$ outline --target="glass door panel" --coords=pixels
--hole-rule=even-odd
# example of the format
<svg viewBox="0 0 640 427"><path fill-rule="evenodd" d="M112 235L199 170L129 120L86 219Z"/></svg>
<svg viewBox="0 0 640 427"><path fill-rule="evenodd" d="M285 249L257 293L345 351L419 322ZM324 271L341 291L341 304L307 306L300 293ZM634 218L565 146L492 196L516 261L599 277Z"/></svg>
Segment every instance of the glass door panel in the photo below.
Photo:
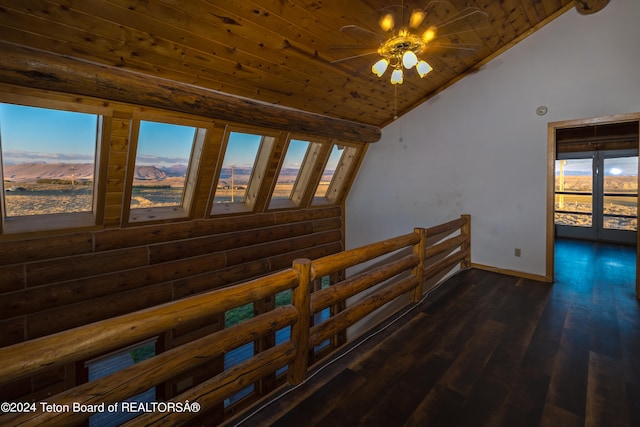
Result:
<svg viewBox="0 0 640 427"><path fill-rule="evenodd" d="M555 163L555 206L554 219L557 236L631 243L636 242L637 226L638 181L638 150L613 150L576 153L564 153Z"/></svg>
<svg viewBox="0 0 640 427"><path fill-rule="evenodd" d="M582 158L578 159L564 159L556 160L555 183L555 224L564 226L583 227L589 228L593 226L593 158Z"/></svg>
<svg viewBox="0 0 640 427"><path fill-rule="evenodd" d="M604 192L603 197L603 228L619 230L637 231L637 213L638 179L637 174L638 156L632 156L628 157L603 158L603 188Z"/></svg>

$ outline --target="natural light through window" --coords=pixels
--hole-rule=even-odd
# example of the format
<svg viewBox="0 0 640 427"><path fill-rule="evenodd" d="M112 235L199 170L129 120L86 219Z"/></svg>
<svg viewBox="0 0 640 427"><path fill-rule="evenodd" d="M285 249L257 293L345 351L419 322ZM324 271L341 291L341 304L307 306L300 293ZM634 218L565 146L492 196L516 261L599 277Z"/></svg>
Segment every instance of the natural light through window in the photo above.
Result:
<svg viewBox="0 0 640 427"><path fill-rule="evenodd" d="M182 206L186 179L197 128L188 126L147 121L140 121L131 199L131 209L167 206Z"/></svg>
<svg viewBox="0 0 640 427"><path fill-rule="evenodd" d="M316 187L315 197L319 197L323 198L326 197L328 190L336 170L338 164L345 148L334 144L328 161L323 172L320 182L317 188Z"/></svg>
<svg viewBox="0 0 640 427"><path fill-rule="evenodd" d="M592 227L593 195L593 161L590 157L583 159L578 159L556 160L555 169L555 225L567 225L583 227Z"/></svg>
<svg viewBox="0 0 640 427"><path fill-rule="evenodd" d="M229 136L221 171L214 198L214 204L225 203L244 203L249 183L254 167L260 145L263 138L261 135L231 132Z"/></svg>
<svg viewBox="0 0 640 427"><path fill-rule="evenodd" d="M310 144L308 141L296 140L291 140L289 144L285 158L279 174L273 194L271 199L290 199L304 159Z"/></svg>
<svg viewBox="0 0 640 427"><path fill-rule="evenodd" d="M0 140L6 217L61 213L92 212L94 187L95 159L99 117L96 115L0 103Z"/></svg>

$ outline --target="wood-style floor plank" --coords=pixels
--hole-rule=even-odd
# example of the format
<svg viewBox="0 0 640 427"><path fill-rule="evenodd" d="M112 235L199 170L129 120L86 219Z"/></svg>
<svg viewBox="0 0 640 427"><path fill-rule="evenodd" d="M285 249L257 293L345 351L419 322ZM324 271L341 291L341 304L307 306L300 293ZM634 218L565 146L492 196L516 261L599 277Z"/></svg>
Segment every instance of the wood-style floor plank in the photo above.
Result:
<svg viewBox="0 0 640 427"><path fill-rule="evenodd" d="M631 247L564 240L556 242L556 282L552 285L473 269L462 272L449 279L438 294L361 342L341 350L348 353L320 370L306 383L295 389L291 388L250 417L241 414L226 424L241 426L492 426L554 426L613 426L628 427L640 425L640 305L635 296L635 249Z"/></svg>

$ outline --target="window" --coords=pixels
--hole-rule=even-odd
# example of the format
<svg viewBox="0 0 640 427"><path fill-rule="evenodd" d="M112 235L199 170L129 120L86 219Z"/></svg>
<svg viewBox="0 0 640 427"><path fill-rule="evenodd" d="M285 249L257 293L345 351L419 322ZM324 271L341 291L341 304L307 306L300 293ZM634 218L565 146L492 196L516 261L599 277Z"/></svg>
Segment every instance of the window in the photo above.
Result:
<svg viewBox="0 0 640 427"><path fill-rule="evenodd" d="M95 359L86 362L85 367L88 372L88 381L96 380L150 358L156 356L156 337L154 339L140 343ZM140 414L136 412L103 412L92 415L89 419L89 426L96 426L103 427L118 426ZM156 400L156 391L154 386L146 391L130 398L125 401L146 402L152 402Z"/></svg>
<svg viewBox="0 0 640 427"><path fill-rule="evenodd" d="M129 170L130 195L129 199L130 221L143 221L161 218L183 217L188 216L195 188L196 174L206 130L192 123L170 123L142 120L137 121L137 137L131 148L135 151L133 170Z"/></svg>
<svg viewBox="0 0 640 427"><path fill-rule="evenodd" d="M253 210L266 171L269 164L271 153L276 140L276 136L267 136L254 133L234 131L229 131L226 138L225 152L214 194L212 210L212 214L235 212L244 212Z"/></svg>
<svg viewBox="0 0 640 427"><path fill-rule="evenodd" d="M341 199L346 189L351 174L355 171L354 162L358 149L352 146L336 145L335 144L332 149L327 162L320 181L316 189L313 204L319 204L338 203Z"/></svg>
<svg viewBox="0 0 640 427"><path fill-rule="evenodd" d="M275 306L278 307L291 304L292 302L292 293L291 289L288 289L279 293L275 297ZM291 327L290 325L276 331L275 336L275 344L278 345L291 340ZM279 376L287 372L288 368L288 364L276 370L276 375Z"/></svg>
<svg viewBox="0 0 640 427"><path fill-rule="evenodd" d="M307 153L310 143L306 141L292 139L289 143L276 183L271 200L290 200L293 194L294 186L299 176L302 165Z"/></svg>
<svg viewBox="0 0 640 427"><path fill-rule="evenodd" d="M315 197L320 198L326 198L329 187L335 173L335 171L342 155L343 148L336 145L334 145L332 149L327 163L324 170L320 181L316 189Z"/></svg>
<svg viewBox="0 0 640 427"><path fill-rule="evenodd" d="M254 354L254 342L249 342L224 354L224 369L226 370L243 361L250 359ZM254 308L252 302L243 306L225 312L225 328L232 326L253 317ZM255 389L255 385L251 384L223 401L225 408L234 403L251 394Z"/></svg>
<svg viewBox="0 0 640 427"><path fill-rule="evenodd" d="M4 226L4 231L24 231L19 224L28 224L27 230L94 224L95 197L96 189L95 181L100 130L102 119L100 115L28 106L0 103L0 141L2 164L3 191L2 206ZM46 221L42 221L42 215L52 216Z"/></svg>
<svg viewBox="0 0 640 427"><path fill-rule="evenodd" d="M564 159L556 160L555 204L555 223L558 225L567 225L583 227L592 227L592 221L593 189L593 160L590 156L589 158L571 159Z"/></svg>
<svg viewBox="0 0 640 427"><path fill-rule="evenodd" d="M638 160L637 149L630 150L602 150L586 152L559 153L556 161L555 192L555 229L557 236L632 243L636 243L638 182Z"/></svg>

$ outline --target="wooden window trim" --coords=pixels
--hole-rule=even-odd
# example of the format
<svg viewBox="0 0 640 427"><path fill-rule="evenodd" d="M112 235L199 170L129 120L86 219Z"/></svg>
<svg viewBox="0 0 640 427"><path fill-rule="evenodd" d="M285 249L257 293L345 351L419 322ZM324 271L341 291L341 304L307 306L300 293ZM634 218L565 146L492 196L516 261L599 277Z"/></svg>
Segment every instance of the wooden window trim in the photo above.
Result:
<svg viewBox="0 0 640 427"><path fill-rule="evenodd" d="M285 133L256 128L228 125L225 130L220 150L216 172L211 188L211 194L208 211L210 217L217 217L223 215L244 214L263 211L262 206L264 202L265 186L270 186L274 176L269 175L269 166L277 149L282 143ZM229 140L232 133L238 133L256 135L262 137L254 163L247 187L245 199L242 203L215 203L215 196Z"/></svg>
<svg viewBox="0 0 640 427"><path fill-rule="evenodd" d="M92 207L91 211L20 216L6 217L4 178L0 184L0 190L2 194L0 206L0 234L5 235L19 235L32 232L62 231L76 229L96 228L102 225L104 220L104 214L107 162L109 146L108 142L111 134L111 117L113 113L112 109L81 104L70 101L51 100L29 96L17 96L13 94L1 93L0 102L24 106L79 113L88 114L97 116L97 122L94 161L94 178ZM0 176L4 177L3 162L0 152Z"/></svg>
<svg viewBox="0 0 640 427"><path fill-rule="evenodd" d="M295 134L289 134L284 152L280 160L278 169L275 176L279 177L280 170L284 167L284 160L291 141L294 140L304 141L309 143L299 171L293 186L291 194L289 199L272 199L278 179L274 180L273 186L270 191L270 197L269 210L274 210L304 208L308 207L310 203L323 171L323 164L328 152L330 152L332 145L330 140L307 135Z"/></svg>
<svg viewBox="0 0 640 427"><path fill-rule="evenodd" d="M201 121L194 119L157 114L134 114L131 121L130 136L126 176L126 183L124 193L124 202L122 208L122 215L125 225L138 225L142 223L152 223L160 221L186 220L192 218L195 207L194 201L196 197L198 174L203 157L204 144L213 128L213 123L205 120ZM192 127L196 129L188 164L183 191L182 206L162 206L143 208L131 208L131 201L133 190L133 181L135 173L135 165L141 121L153 122L167 124Z"/></svg>

